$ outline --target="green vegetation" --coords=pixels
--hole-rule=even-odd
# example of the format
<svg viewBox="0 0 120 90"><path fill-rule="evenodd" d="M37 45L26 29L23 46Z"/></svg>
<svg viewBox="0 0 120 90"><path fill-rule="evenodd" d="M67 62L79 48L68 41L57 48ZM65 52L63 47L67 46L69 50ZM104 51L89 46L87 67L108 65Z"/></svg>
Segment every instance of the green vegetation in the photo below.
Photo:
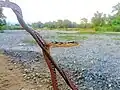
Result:
<svg viewBox="0 0 120 90"><path fill-rule="evenodd" d="M14 24L16 25L12 24L6 22L6 17L3 13L3 8L0 8L0 33L3 33L5 29L6 30L19 30L24 29L19 25L21 24Z"/></svg>
<svg viewBox="0 0 120 90"><path fill-rule="evenodd" d="M113 40L120 40L120 38L110 38Z"/></svg>
<svg viewBox="0 0 120 90"><path fill-rule="evenodd" d="M107 31L114 32L120 32L120 3L118 3L118 4L112 7L113 8L112 13L114 15L108 15L101 13L97 11L94 15L93 19L92 17L92 22L94 26L92 27L94 27L96 31L100 31L107 32L105 31L109 32Z"/></svg>
<svg viewBox="0 0 120 90"><path fill-rule="evenodd" d="M63 36L58 36L58 39L61 40L71 41L71 40L75 41L73 40L85 40L89 38L86 36L75 36L69 35L65 35Z"/></svg>
<svg viewBox="0 0 120 90"><path fill-rule="evenodd" d="M6 24L6 18L3 13L3 8L0 8L0 32L3 33L5 31L3 31Z"/></svg>
<svg viewBox="0 0 120 90"><path fill-rule="evenodd" d="M113 8L113 9L111 13L112 14L106 14L102 12L97 11L96 14L95 12L93 17L92 17L90 22L89 23L87 18L81 18L80 20L80 24L74 23L76 22L71 22L71 21L67 19L63 20L59 20L51 22L51 21L44 23L39 22L41 21L33 23L32 24L31 26L37 29L47 29L54 30L52 29L65 30L73 30L82 31L84 30L83 34L84 33L86 32L84 31L89 32L93 32L93 33L97 31L98 32L120 32L120 3L119 3L111 8ZM91 31L88 31L89 30Z"/></svg>
<svg viewBox="0 0 120 90"><path fill-rule="evenodd" d="M37 44L35 40L33 39L26 39L22 41L24 42L22 43L33 44Z"/></svg>
<svg viewBox="0 0 120 90"><path fill-rule="evenodd" d="M20 24L13 24L7 23L5 27L6 30L23 30L23 29Z"/></svg>
<svg viewBox="0 0 120 90"><path fill-rule="evenodd" d="M54 41L52 40L57 41L72 41L81 40L85 40L89 38L85 35L79 35L79 33L75 33L73 34L69 33L71 34L65 33L61 34L63 33L57 33L57 35L56 36L58 37L53 36L46 38L47 39L51 40L49 41ZM22 41L23 43L32 44L37 44L35 40L33 39L26 39Z"/></svg>
<svg viewBox="0 0 120 90"><path fill-rule="evenodd" d="M75 22L71 22L71 21L67 19L63 20L51 21L43 23L39 21L37 22L31 23L33 24L28 24L28 25L33 27L33 28L37 30L42 30L40 29L45 30L68 30L72 31L73 30L80 31L80 33L94 33L111 32L120 32L120 3L118 3L114 6L113 6L111 11L113 11L109 14L106 14L102 12L96 11L90 21L86 18L84 17L80 19L80 23L79 24ZM3 14L2 12L3 10L1 7L0 12L0 32L4 32L1 30L6 30L4 29L11 30L15 30L24 29L19 25L21 24L15 24L13 25L9 23L6 23L6 18Z"/></svg>
<svg viewBox="0 0 120 90"><path fill-rule="evenodd" d="M88 23L88 20L86 18L82 18L80 21L80 24L78 24L75 22L71 22L71 21L67 19L63 20L59 20L51 22L51 21L43 23L39 22L34 23L33 22L31 26L35 29L39 29L37 30L41 29L44 30L42 29L46 30L48 29L51 30L57 30L55 29L60 30L68 30L73 31L71 30L75 31L73 30L79 30L79 31L83 29L93 29L93 27L91 23Z"/></svg>

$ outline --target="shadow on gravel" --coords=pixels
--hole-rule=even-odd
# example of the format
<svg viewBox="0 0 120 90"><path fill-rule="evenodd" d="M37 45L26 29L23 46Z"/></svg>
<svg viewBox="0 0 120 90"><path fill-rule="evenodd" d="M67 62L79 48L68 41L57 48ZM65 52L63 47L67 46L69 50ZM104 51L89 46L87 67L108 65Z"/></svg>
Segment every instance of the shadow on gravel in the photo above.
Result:
<svg viewBox="0 0 120 90"><path fill-rule="evenodd" d="M114 78L113 80L111 76L106 73L94 73L89 70L86 69L82 70L71 70L69 71L73 73L69 73L69 74L72 80L73 79L75 81L79 88L79 90L120 90L120 79L114 80ZM43 70L43 67L46 67L43 65L44 61L43 57L40 53L31 51L8 51L4 50L3 52L4 54L12 57L12 60L17 60L17 62L22 62L25 66L29 67L27 69L29 70L25 72L28 72L34 71L41 72L45 72L45 70ZM65 70L66 70L66 68L62 68ZM48 75L47 78L50 78ZM36 63L37 62L39 63Z"/></svg>

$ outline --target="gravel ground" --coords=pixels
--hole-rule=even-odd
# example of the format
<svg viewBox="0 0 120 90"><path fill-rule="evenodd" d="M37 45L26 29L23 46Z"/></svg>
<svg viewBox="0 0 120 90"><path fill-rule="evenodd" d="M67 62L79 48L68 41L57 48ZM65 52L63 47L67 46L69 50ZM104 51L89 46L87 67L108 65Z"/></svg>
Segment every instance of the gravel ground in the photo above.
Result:
<svg viewBox="0 0 120 90"><path fill-rule="evenodd" d="M101 35L97 34L88 35L90 34L83 35L83 34L80 36L85 36L89 38L85 40L79 40L80 45L79 47L59 48L53 48L51 51L51 53L54 59L59 66L65 70L69 71L69 75L70 74L72 79L75 81L79 88L79 90L120 90L120 60L120 36L118 35L103 34ZM23 40L27 39L31 39L31 37L26 32L22 31L12 32L8 31L4 33L1 33L0 36L0 48L5 50L6 54L17 57L18 58L23 58L20 60L24 60L21 62L26 62L26 64L28 64L32 66L34 66L35 62L33 65L32 63L35 59L34 60L30 59L28 61L28 58L32 57L36 55L37 55L37 57L41 58L42 54L40 56L37 54L34 55L32 51L41 53L41 50L37 50L38 46L37 46L33 44L23 43ZM46 40L50 40L52 41L48 35L52 36L55 35L54 39L55 37L56 39L56 34L57 33L53 32L42 31L40 32ZM29 51L29 55L27 54ZM17 55L16 53L17 50ZM18 53L19 51L19 55Z"/></svg>

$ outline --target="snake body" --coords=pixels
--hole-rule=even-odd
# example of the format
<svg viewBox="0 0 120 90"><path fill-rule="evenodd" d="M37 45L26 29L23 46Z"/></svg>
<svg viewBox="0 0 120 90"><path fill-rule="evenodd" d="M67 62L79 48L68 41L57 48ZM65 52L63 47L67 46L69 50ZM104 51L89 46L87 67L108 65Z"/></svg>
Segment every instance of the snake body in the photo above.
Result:
<svg viewBox="0 0 120 90"><path fill-rule="evenodd" d="M46 42L40 35L40 34L28 26L23 19L22 11L20 7L16 4L12 2L11 2L8 0L4 1L0 0L0 7L4 7L11 8L16 15L19 22L24 29L29 33L30 33L30 35L34 38L37 43L41 48L43 52L43 54L47 64L48 64L49 70L50 68L52 82L53 88L55 90L59 90L57 86L57 82L55 69L57 69L57 70L63 78L68 85L72 90L78 90L78 89L74 83L68 78L66 73L57 65L53 59L50 54L49 48L50 48L48 44ZM55 44L58 46L60 46L60 44ZM52 43L51 44L52 46Z"/></svg>

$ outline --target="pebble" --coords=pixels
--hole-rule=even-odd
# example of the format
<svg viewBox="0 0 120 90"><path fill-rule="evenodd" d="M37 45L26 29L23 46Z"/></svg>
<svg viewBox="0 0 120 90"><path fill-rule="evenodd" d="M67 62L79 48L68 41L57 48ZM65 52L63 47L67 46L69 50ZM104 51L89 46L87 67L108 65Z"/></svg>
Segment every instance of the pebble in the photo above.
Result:
<svg viewBox="0 0 120 90"><path fill-rule="evenodd" d="M14 69L11 67L7 69L12 70Z"/></svg>
<svg viewBox="0 0 120 90"><path fill-rule="evenodd" d="M31 71L27 69L24 69L25 74L26 73L29 73Z"/></svg>
<svg viewBox="0 0 120 90"><path fill-rule="evenodd" d="M120 64L119 66L120 60L120 47L118 46L120 42L119 40L113 40L110 38L120 38L120 36L118 35L86 35L88 38L88 40L84 40L79 41L80 45L79 47L59 48L52 48L51 50L51 54L58 65L64 70L64 68L71 72L75 72L71 77L77 84L80 90L120 90L120 84L118 79L116 78L120 77ZM43 59L41 51L39 53L38 48L36 45L32 45L24 44L20 45L22 41L26 38L30 38L30 36L24 32L25 33L22 32L14 34L11 32L12 33L6 35L6 33L4 33L0 34L1 38L0 39L0 49L4 50L3 54L4 53L7 55L9 55L16 58L22 62L26 65L31 66L27 69L24 69L25 75L22 75L26 77L25 78L29 79L34 78L35 81L36 79L36 77L40 77L43 76L38 74L40 73L36 73L30 76L28 74L33 72L34 70L33 71L29 70L31 67L35 69L36 71L36 66L34 67L34 64L41 62L44 62ZM42 81L45 82L49 82L50 76L45 75L46 79ZM96 37L103 38L102 40L96 39ZM36 65L38 66L41 64ZM24 46L24 47L21 46L25 45Z"/></svg>

